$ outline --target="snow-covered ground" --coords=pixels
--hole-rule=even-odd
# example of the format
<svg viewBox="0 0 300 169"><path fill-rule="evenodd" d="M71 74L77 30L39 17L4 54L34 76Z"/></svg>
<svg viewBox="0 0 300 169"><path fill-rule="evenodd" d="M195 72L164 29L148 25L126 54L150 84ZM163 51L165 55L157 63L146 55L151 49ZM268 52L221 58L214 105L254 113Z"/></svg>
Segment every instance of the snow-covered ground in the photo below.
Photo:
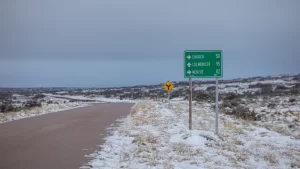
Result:
<svg viewBox="0 0 300 169"><path fill-rule="evenodd" d="M255 92L259 90L261 88L250 88L251 85L264 84L270 84L275 86L282 85L286 87L290 87L298 83L298 81L289 79L279 79L275 80L267 80L259 81L245 82L235 83L223 84L219 84L219 92L222 93L228 93L232 92L235 93L242 94L246 92ZM207 88L216 86L214 85L216 84L204 84L200 85L194 85L194 89L195 91L200 90L207 90Z"/></svg>
<svg viewBox="0 0 300 169"><path fill-rule="evenodd" d="M45 114L55 112L82 107L88 106L94 103L117 103L121 102L130 103L135 103L138 101L136 100L122 100L115 98L111 98L95 97L91 98L83 96L75 96L63 95L65 96L49 94L43 94L47 97L43 98L44 102L43 102L41 107L36 107L29 109L24 109L20 111L16 112L0 113L0 123L13 121L16 120ZM13 95L17 99L16 101L20 103L14 103L15 106L20 106L30 98L20 95ZM69 99L74 99L79 101L76 102L69 102L68 98ZM86 101L90 101L88 102L82 102L79 100ZM51 103L48 102L51 101Z"/></svg>
<svg viewBox="0 0 300 169"><path fill-rule="evenodd" d="M135 103L139 101L137 100L132 100L124 99L120 100L119 98L113 98L97 97L89 97L83 96L79 95L81 96L77 96L63 95L64 96L58 95L49 94L45 94L43 95L54 97L64 98L68 99L83 100L87 100L99 102L104 102L117 103L121 102L128 103Z"/></svg>
<svg viewBox="0 0 300 169"><path fill-rule="evenodd" d="M91 100L92 102L92 99L84 96L78 95L80 96L76 96L64 95L56 95L45 93L43 93L43 95L52 97L63 98L69 99L82 100Z"/></svg>
<svg viewBox="0 0 300 169"><path fill-rule="evenodd" d="M131 100L125 99L121 100L116 98L110 98L98 97L94 97L92 98L98 101L104 102L117 103L122 103L120 102L125 103L135 103L139 101L140 100Z"/></svg>
<svg viewBox="0 0 300 169"><path fill-rule="evenodd" d="M21 119L26 118L32 117L49 113L51 113L66 110L73 109L75 108L88 106L91 104L80 102L67 102L67 101L63 99L59 99L50 97L45 97L47 98L43 98L47 101L51 101L54 102L50 104L44 103L43 103L41 107L35 107L31 109L24 109L20 111L16 112L2 113L0 113L0 124L6 122L8 122Z"/></svg>
<svg viewBox="0 0 300 169"><path fill-rule="evenodd" d="M89 155L92 160L82 168L105 169L127 168L132 169L174 169L225 168L276 168L280 169L293 168L300 168L300 138L293 132L299 132L291 130L290 133L285 133L266 127L269 125L285 125L280 118L274 124L274 120L254 121L238 119L222 113L220 114L219 129L219 136L214 134L215 115L211 104L207 103L194 103L193 108L193 130L188 130L188 103L185 101L176 101L172 100L170 106L166 103L147 101L139 102L133 107L130 115L124 119L118 120L121 122L119 126L112 128L111 135L107 137L105 143L98 152ZM293 113L299 113L297 108Z"/></svg>

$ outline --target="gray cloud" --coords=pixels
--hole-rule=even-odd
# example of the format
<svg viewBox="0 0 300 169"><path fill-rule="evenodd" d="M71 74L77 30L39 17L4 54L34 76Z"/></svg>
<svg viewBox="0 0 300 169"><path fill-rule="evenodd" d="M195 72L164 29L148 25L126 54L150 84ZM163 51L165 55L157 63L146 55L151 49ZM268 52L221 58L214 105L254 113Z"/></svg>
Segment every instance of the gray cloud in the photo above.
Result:
<svg viewBox="0 0 300 169"><path fill-rule="evenodd" d="M99 77L98 85L106 85L101 81L106 81L108 85L127 85L139 83L157 83L164 79L183 80L183 51L187 49L222 49L224 53L224 77L226 78L283 73L292 73L299 72L300 54L298 48L300 41L299 0L282 1L278 0L250 1L231 0L227 1L151 1L147 2L135 0L123 1L87 0L89 1L75 0L45 1L33 0L24 1L18 0L0 1L1 10L0 47L0 65L1 77L6 79L6 83L1 81L2 85L28 86L37 85L71 85L90 86L94 78ZM127 65L111 72L109 77L101 74L115 65ZM134 79L129 74L137 69L134 65L143 65L135 75L139 79ZM76 72L86 82L78 82L79 77L72 77L72 72ZM174 74L161 74L167 67L172 70ZM68 76L68 82L62 83L59 76ZM29 77L36 80L35 83L25 82L25 77ZM111 80L110 77L114 77L122 80ZM93 70L92 66L98 68Z"/></svg>

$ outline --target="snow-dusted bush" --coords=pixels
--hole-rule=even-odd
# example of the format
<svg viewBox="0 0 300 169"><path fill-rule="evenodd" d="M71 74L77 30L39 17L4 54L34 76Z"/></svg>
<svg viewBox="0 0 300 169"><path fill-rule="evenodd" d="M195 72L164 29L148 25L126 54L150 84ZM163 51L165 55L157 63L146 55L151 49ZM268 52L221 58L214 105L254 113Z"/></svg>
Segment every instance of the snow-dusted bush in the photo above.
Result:
<svg viewBox="0 0 300 169"><path fill-rule="evenodd" d="M36 100L28 100L28 101L24 103L24 107L26 108L41 107L42 106L41 102L40 102Z"/></svg>
<svg viewBox="0 0 300 169"><path fill-rule="evenodd" d="M10 103L2 103L0 106L0 112L5 113L6 113L18 110L19 109L15 107Z"/></svg>

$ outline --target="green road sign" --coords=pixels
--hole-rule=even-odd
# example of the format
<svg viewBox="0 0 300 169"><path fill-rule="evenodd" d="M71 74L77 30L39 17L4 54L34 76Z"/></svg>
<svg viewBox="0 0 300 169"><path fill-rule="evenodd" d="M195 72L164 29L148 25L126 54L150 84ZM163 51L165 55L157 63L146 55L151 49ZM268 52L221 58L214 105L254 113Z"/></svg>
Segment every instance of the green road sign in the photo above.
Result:
<svg viewBox="0 0 300 169"><path fill-rule="evenodd" d="M222 50L188 50L184 51L184 77L187 78L219 78L223 77L222 54Z"/></svg>

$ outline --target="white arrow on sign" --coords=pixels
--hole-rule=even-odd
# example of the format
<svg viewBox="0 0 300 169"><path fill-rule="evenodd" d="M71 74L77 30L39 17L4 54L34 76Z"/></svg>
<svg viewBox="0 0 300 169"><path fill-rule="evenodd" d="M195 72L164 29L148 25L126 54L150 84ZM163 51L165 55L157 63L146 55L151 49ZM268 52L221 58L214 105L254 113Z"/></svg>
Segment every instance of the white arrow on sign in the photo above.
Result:
<svg viewBox="0 0 300 169"><path fill-rule="evenodd" d="M191 63L188 63L187 66L190 67L191 65Z"/></svg>
<svg viewBox="0 0 300 169"><path fill-rule="evenodd" d="M189 55L188 54L187 59L191 59L191 56Z"/></svg>
<svg viewBox="0 0 300 169"><path fill-rule="evenodd" d="M190 76L191 72L189 69L187 72Z"/></svg>

